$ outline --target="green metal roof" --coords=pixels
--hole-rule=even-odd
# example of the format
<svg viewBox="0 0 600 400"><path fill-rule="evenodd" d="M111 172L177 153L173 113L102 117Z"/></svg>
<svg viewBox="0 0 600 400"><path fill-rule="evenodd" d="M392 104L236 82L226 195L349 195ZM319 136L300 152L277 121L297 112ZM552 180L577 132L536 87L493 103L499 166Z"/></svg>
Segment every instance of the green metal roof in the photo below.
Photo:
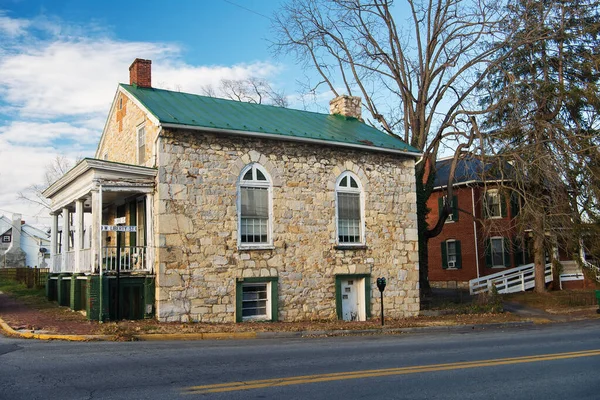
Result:
<svg viewBox="0 0 600 400"><path fill-rule="evenodd" d="M297 110L274 106L254 104L217 98L152 88L144 88L133 85L120 84L121 86L143 105L163 124L169 124L234 131L274 135L289 138L323 141L336 145L364 146L382 150L388 150L420 154L419 150L407 144L399 138L380 131L354 118Z"/></svg>

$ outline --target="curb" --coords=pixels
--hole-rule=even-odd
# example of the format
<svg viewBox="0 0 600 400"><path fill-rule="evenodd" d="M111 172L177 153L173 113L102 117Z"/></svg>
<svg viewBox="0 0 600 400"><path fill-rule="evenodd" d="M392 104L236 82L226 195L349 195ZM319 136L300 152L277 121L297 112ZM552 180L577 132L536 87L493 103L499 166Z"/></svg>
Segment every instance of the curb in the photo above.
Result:
<svg viewBox="0 0 600 400"><path fill-rule="evenodd" d="M535 321L528 320L524 321L470 325L461 325L430 327L388 328L353 330L329 330L282 332L227 332L205 333L173 334L143 334L131 336L134 340L145 341L187 341L212 340L272 339L322 337L373 335L390 334L406 334L422 332L460 332L478 330L510 328L535 325ZM114 335L73 335L45 334L14 331L5 321L0 318L0 327L11 336L26 339L76 341L105 341L116 340Z"/></svg>
<svg viewBox="0 0 600 400"><path fill-rule="evenodd" d="M26 339L51 340L76 341L101 341L108 340L112 339L112 336L106 335L75 335L47 334L27 332L21 332L17 331L12 328L0 317L0 327L9 335L15 337Z"/></svg>

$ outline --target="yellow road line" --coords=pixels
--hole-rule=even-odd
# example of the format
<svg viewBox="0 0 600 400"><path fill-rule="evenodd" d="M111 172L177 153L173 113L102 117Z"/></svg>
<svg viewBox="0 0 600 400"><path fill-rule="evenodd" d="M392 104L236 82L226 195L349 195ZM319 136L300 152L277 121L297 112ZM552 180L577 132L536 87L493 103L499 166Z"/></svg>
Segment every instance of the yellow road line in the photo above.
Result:
<svg viewBox="0 0 600 400"><path fill-rule="evenodd" d="M463 362L394 368L333 373L258 380L215 384L188 387L183 392L189 394L199 394L224 392L282 386L343 380L387 376L460 369L505 365L555 360L594 356L600 356L600 349L594 350L519 357Z"/></svg>

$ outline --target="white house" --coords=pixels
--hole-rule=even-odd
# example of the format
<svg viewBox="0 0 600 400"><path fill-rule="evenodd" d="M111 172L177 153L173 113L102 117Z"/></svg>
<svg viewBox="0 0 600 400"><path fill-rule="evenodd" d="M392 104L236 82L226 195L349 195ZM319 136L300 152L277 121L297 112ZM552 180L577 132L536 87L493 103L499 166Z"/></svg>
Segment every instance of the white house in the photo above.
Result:
<svg viewBox="0 0 600 400"><path fill-rule="evenodd" d="M46 232L22 221L20 214L13 214L12 220L2 214L0 217L0 268L9 267L44 267L49 257L50 241L50 235Z"/></svg>

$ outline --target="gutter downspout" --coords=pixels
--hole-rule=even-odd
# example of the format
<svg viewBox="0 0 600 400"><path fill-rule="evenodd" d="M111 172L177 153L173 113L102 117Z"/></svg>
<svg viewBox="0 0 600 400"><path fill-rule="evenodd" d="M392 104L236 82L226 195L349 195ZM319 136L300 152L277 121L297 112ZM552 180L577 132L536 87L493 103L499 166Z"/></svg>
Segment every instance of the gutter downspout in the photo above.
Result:
<svg viewBox="0 0 600 400"><path fill-rule="evenodd" d="M99 301L100 305L99 314L99 322L102 323L103 321L103 276L102 253L102 202L103 204L102 197L102 183L99 186L99 236L99 249L98 247L99 255L98 259L99 265L99 279L100 277L99 286Z"/></svg>
<svg viewBox="0 0 600 400"><path fill-rule="evenodd" d="M471 187L472 197L472 204L473 220L474 238L475 244L476 266L477 278L480 279L479 264L478 243L477 229L476 225L475 204L474 189L475 188Z"/></svg>

